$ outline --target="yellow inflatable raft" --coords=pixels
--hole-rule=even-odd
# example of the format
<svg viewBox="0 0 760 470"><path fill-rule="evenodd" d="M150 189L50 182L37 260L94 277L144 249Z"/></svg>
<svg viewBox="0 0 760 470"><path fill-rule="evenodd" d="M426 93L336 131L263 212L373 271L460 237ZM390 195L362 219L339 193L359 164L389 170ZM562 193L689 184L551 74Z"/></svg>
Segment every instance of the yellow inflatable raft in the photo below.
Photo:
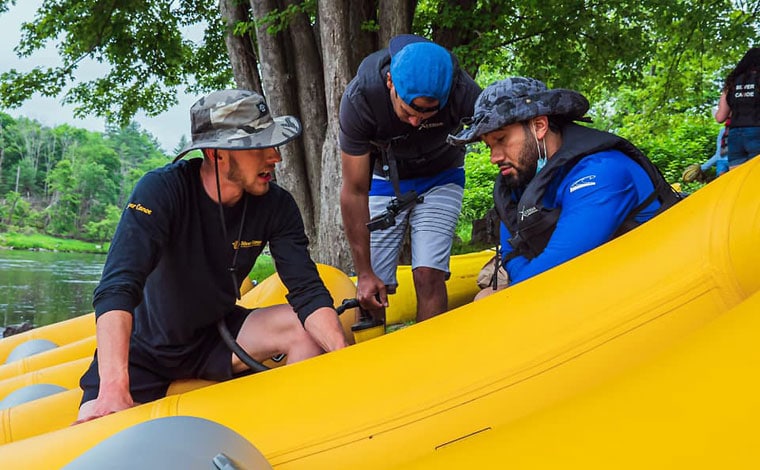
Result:
<svg viewBox="0 0 760 470"><path fill-rule="evenodd" d="M235 432L256 447L272 467L286 469L479 468L754 468L760 457L753 432L760 417L760 380L756 379L759 360L760 242L760 159L755 159L713 182L655 220L587 254L532 279L418 325L297 364L181 393L75 427L58 430L0 446L0 462L9 468L46 469L72 464L107 438L162 417L182 416L202 418Z"/></svg>
<svg viewBox="0 0 760 470"><path fill-rule="evenodd" d="M0 340L1 352L10 355L34 341L58 341L61 345L0 366L0 441L0 445L70 426L76 416L76 408L81 395L77 382L89 364L95 348L94 317L90 315L43 327L16 338L7 346ZM493 253L487 251L452 257L452 276L447 283L450 306L456 307L472 299L477 290L474 281L478 270ZM415 315L416 303L409 266L400 266L398 275L403 287L392 298L387 317L398 323L411 321ZM247 289L239 303L249 308L266 306L285 302L287 290L275 274L261 283L254 289ZM332 266L318 265L318 269L336 302L355 297L355 283L345 274ZM175 383L169 390L169 395L211 384L207 380L192 380ZM353 339L351 327L356 320L356 309L350 309L340 316L348 339ZM282 362L266 361L265 365L273 368L281 366ZM90 335L78 340L74 334Z"/></svg>

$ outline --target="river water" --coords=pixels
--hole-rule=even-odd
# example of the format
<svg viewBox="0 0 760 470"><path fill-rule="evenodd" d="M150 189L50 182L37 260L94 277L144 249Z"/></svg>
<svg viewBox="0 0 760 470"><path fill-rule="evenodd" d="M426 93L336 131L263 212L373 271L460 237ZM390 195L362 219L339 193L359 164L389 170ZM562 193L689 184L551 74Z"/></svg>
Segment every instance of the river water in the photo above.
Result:
<svg viewBox="0 0 760 470"><path fill-rule="evenodd" d="M28 320L35 326L42 326L92 312L92 293L99 280L105 259L105 254L62 253L18 250L0 250L0 327L19 324Z"/></svg>

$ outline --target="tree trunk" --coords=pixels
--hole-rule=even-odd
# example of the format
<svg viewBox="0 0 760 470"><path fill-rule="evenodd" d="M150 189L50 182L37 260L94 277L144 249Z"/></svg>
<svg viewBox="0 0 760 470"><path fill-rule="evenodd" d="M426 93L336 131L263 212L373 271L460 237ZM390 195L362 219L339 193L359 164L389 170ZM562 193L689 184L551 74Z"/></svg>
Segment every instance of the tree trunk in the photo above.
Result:
<svg viewBox="0 0 760 470"><path fill-rule="evenodd" d="M349 3L348 22L348 31L350 48L348 49L350 73L349 78L354 76L361 61L370 53L387 46L386 42L382 44L378 41L378 35L363 28L366 23L370 21L377 22L377 4L376 0L354 0Z"/></svg>
<svg viewBox="0 0 760 470"><path fill-rule="evenodd" d="M398 34L411 33L413 15L417 2L414 0L379 0L379 11L378 18L380 27L379 36L380 47L387 47L390 39Z"/></svg>
<svg viewBox="0 0 760 470"><path fill-rule="evenodd" d="M219 0L219 8L222 18L226 23L226 30L224 38L237 88L255 91L261 93L262 89L257 67L257 59L250 36L235 35L233 32L236 24L242 22L249 22L248 7L237 0Z"/></svg>
<svg viewBox="0 0 760 470"><path fill-rule="evenodd" d="M256 24L256 31L263 88L268 104L274 115L299 115L297 104L297 89L293 80L298 69L289 70L287 51L293 51L294 57L291 63L298 64L298 56L282 33L271 34L267 33L267 25L260 20L268 13L279 8L275 0L251 0L250 4ZM281 148L283 160L278 166L277 182L292 193L303 216L307 236L313 238L316 231L314 213L306 172L303 141L299 139Z"/></svg>
<svg viewBox="0 0 760 470"><path fill-rule="evenodd" d="M299 112L298 116L301 120L304 128L302 140L305 153L305 170L308 183L304 190L308 190L313 206L314 214L313 218L315 227L320 224L320 191L321 159L319 158L324 140L327 123L325 104L325 90L321 59L314 35L308 18L305 13L298 13L290 20L289 32L294 51L299 51L290 58L297 60L296 64L291 65L291 70L295 70L295 76ZM301 0L285 0L286 5L301 3Z"/></svg>
<svg viewBox="0 0 760 470"><path fill-rule="evenodd" d="M339 200L341 173L340 153L338 148L339 106L342 94L351 76L349 51L350 51L349 37L344 26L348 23L349 0L318 1L318 13L320 24L320 34L323 54L322 58L327 116L327 128L322 153L322 160L320 220L316 245L318 249L312 251L318 261L336 266L345 271L349 271L352 261L347 241L344 235Z"/></svg>
<svg viewBox="0 0 760 470"><path fill-rule="evenodd" d="M385 21L394 26L381 27L381 31L387 31L386 39L378 41L378 34L361 29L368 21L377 19L378 0L350 0L318 1L316 22L312 23L306 13L297 12L289 18L286 27L274 35L268 33L261 19L276 9L282 10L302 2L295 0L249 0L250 14L245 11L248 7L238 8L235 0L220 0L219 7L229 28L225 40L232 62L236 82L240 87L251 88L250 81L254 70L260 71L261 87L274 115L291 114L299 117L304 127L303 138L282 148L283 160L278 166L277 181L292 193L303 215L307 234L311 241L311 252L316 261L333 265L346 271L352 270L352 261L343 230L339 201L341 174L340 154L337 139L339 127L339 106L342 93L363 58L376 49L387 46L387 38L399 33L410 31L412 14L417 2L409 0L386 2ZM241 39L230 34L235 22L247 21L248 17L256 20L255 34L258 54L247 52Z"/></svg>

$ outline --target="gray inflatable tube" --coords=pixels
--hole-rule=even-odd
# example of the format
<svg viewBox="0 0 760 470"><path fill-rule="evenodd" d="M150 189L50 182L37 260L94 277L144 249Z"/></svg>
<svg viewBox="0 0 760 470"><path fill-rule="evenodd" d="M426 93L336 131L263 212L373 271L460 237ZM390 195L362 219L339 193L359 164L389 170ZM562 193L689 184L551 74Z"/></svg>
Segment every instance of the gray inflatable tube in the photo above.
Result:
<svg viewBox="0 0 760 470"><path fill-rule="evenodd" d="M135 425L116 434L101 442L64 467L65 470L90 470L97 469L130 470L138 469L145 470L187 469L192 470L234 470L238 469L255 470L272 470L271 466L260 452L249 442L237 433L226 427L212 421L195 417L180 416L159 418Z"/></svg>
<svg viewBox="0 0 760 470"><path fill-rule="evenodd" d="M66 391L66 388L53 384L32 384L16 390L8 394L4 399L0 400L0 410L11 408L31 401L65 391Z"/></svg>
<svg viewBox="0 0 760 470"><path fill-rule="evenodd" d="M32 339L18 345L10 352L5 362L6 364L49 350L59 347L58 345L46 339Z"/></svg>

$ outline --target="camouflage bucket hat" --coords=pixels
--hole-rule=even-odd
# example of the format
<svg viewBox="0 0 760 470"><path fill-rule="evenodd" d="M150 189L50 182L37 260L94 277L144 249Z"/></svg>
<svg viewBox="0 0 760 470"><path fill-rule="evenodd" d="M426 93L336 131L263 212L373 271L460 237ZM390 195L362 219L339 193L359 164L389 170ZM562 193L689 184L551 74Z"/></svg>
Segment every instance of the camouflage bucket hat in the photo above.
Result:
<svg viewBox="0 0 760 470"><path fill-rule="evenodd" d="M292 116L272 117L264 98L255 92L244 90L223 90L214 92L196 102L190 109L191 121L192 142L183 149L173 161L178 160L192 149L215 148L233 150L264 148L280 146L298 137L303 129L298 119Z"/></svg>
<svg viewBox="0 0 760 470"><path fill-rule="evenodd" d="M475 104L473 117L462 121L462 127L456 134L448 136L447 142L454 145L462 145L477 140L483 135L510 124L528 120L538 116L564 116L572 120L589 120L584 117L589 108L588 100L578 92L566 89L557 89L549 90L543 82L532 78L513 77L490 84L479 96Z"/></svg>

